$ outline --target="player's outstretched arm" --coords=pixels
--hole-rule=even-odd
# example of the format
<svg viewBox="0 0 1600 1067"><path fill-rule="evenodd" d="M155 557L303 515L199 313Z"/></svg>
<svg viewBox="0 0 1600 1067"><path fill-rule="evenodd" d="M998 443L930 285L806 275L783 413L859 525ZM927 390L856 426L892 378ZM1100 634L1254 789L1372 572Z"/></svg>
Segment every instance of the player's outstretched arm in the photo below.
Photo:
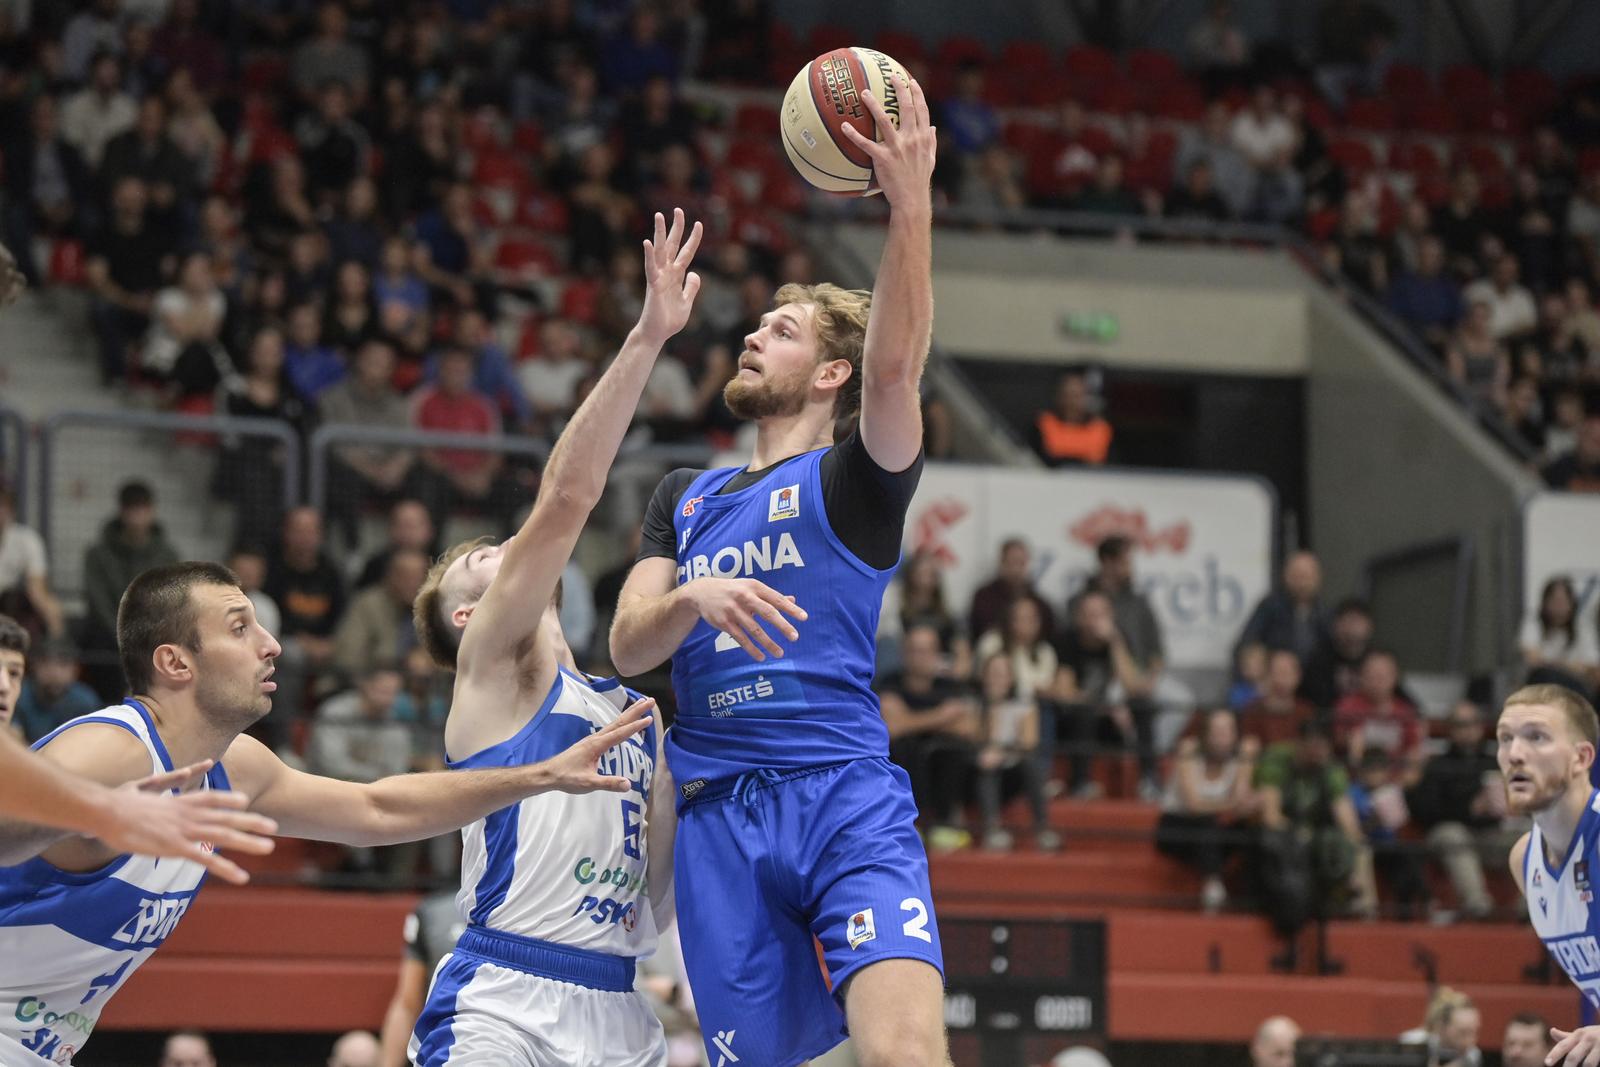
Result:
<svg viewBox="0 0 1600 1067"><path fill-rule="evenodd" d="M603 753L644 730L651 722L654 700L640 700L610 724L573 744L561 754L539 763L504 768L407 773L364 784L319 777L290 768L260 742L243 735L230 746L225 758L232 779L255 799L251 809L276 820L281 835L358 846L377 846L424 839L450 832L527 797L552 790L580 794L598 791L627 792L632 786L627 778L599 774L597 765Z"/></svg>
<svg viewBox="0 0 1600 1067"><path fill-rule="evenodd" d="M888 233L875 284L864 345L860 429L861 439L872 459L887 472L902 472L912 465L921 451L923 435L919 386L931 340L933 301L931 278L931 181L936 155L936 129L931 125L928 106L919 83L895 80L902 103L898 130L874 95L862 94L884 140L871 141L847 123L842 130L873 162L874 174L890 205Z"/></svg>
<svg viewBox="0 0 1600 1067"><path fill-rule="evenodd" d="M257 854L271 852L276 828L270 819L243 811L249 800L238 792L200 791L173 797L171 790L185 788L210 770L210 761L129 782L117 789L89 774L102 767L111 783L124 774L119 753L107 761L97 755L123 746L100 744L94 737L65 734L44 750L48 755L29 752L8 734L0 730L0 816L0 865L21 863L73 834L96 838L114 852L194 860L230 882L244 884L249 875L215 849L224 848ZM53 762L58 758L86 763L85 768L70 770Z"/></svg>
<svg viewBox="0 0 1600 1067"><path fill-rule="evenodd" d="M647 292L640 317L612 363L564 429L547 463L536 502L520 533L508 544L500 571L476 609L479 621L464 634L457 670L470 676L475 663L484 662L499 670L509 650L534 632L588 517L603 492L612 465L662 346L685 326L702 282L689 268L703 233L700 222L688 228L682 210L674 210L670 230L661 214L655 214L653 237L642 242Z"/></svg>

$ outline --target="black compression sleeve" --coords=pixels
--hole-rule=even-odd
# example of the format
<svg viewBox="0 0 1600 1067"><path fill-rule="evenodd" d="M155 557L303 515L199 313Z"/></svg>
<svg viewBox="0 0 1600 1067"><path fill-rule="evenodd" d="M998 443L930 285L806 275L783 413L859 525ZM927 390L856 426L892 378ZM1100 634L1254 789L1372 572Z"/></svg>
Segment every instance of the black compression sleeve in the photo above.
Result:
<svg viewBox="0 0 1600 1067"><path fill-rule="evenodd" d="M894 474L883 469L871 456L856 431L823 456L819 470L828 520L835 533L850 551L866 564L879 570L893 566L899 558L906 514L922 473L924 458L921 453L907 470Z"/></svg>
<svg viewBox="0 0 1600 1067"><path fill-rule="evenodd" d="M673 516L685 491L702 471L690 469L677 469L665 476L654 491L648 505L643 523L641 543L636 561L654 557L676 558L676 536Z"/></svg>

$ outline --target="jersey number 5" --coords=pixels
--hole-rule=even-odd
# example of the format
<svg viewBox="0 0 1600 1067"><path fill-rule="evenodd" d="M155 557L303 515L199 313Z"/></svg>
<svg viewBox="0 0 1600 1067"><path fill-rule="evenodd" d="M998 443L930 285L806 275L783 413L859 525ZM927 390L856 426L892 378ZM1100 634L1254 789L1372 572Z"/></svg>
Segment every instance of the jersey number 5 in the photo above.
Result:
<svg viewBox="0 0 1600 1067"><path fill-rule="evenodd" d="M621 804L624 839L622 852L631 859L642 859L641 839L642 822L641 815L642 807L632 800L623 799Z"/></svg>

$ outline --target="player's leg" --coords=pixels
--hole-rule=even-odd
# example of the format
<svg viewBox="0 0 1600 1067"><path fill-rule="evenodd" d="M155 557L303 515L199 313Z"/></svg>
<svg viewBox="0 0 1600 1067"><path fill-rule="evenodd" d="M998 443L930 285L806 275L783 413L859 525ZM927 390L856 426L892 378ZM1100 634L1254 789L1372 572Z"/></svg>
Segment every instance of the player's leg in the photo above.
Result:
<svg viewBox="0 0 1600 1067"><path fill-rule="evenodd" d="M809 926L774 878L775 865L786 861L774 853L766 812L773 789L758 789L749 796L704 801L681 812L675 844L675 895L685 970L693 994L710 1067L759 1064L763 1067L795 1067L844 1040L844 1016L822 976Z"/></svg>
<svg viewBox="0 0 1600 1067"><path fill-rule="evenodd" d="M803 851L813 933L822 944L828 968L847 1011L853 1049L861 1067L942 1067L949 1062L943 1020L942 956L929 883L926 856L914 825L916 814L905 773L886 760L858 760L836 770L781 785L786 836Z"/></svg>
<svg viewBox="0 0 1600 1067"><path fill-rule="evenodd" d="M457 951L446 957L439 965L407 1052L415 1067L491 1067L498 1064L513 1067L537 1067L523 1029L554 1026L556 1015L527 994L528 976Z"/></svg>
<svg viewBox="0 0 1600 1067"><path fill-rule="evenodd" d="M891 958L868 965L849 978L845 991L846 1008L853 1049L860 1067L946 1067L950 1062L943 1016L943 976L931 964L921 959Z"/></svg>

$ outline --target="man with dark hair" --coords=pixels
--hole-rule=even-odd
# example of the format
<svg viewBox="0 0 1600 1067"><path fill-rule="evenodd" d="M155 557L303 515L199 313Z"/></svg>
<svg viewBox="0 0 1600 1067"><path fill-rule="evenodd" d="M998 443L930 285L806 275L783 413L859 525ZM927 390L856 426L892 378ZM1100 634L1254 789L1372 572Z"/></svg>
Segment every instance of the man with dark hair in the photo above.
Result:
<svg viewBox="0 0 1600 1067"><path fill-rule="evenodd" d="M1364 601L1352 598L1342 601L1335 610L1331 630L1313 651L1306 665L1300 693L1314 705L1319 712L1330 712L1343 696L1356 690L1359 666L1372 645L1374 626L1370 610Z"/></svg>
<svg viewBox="0 0 1600 1067"><path fill-rule="evenodd" d="M89 683L106 701L122 694L122 680L112 659L117 647L117 613L120 598L137 575L153 567L177 562L178 555L157 519L153 492L147 483L138 480L126 482L118 491L118 513L106 522L98 540L86 550L84 566L85 594L88 608L84 632L84 646L89 655Z"/></svg>
<svg viewBox="0 0 1600 1067"><path fill-rule="evenodd" d="M186 763L204 762L206 787L220 791L238 785L254 811L275 821L281 833L353 845L375 846L426 838L455 829L529 795L554 790L577 793L626 790L628 779L596 772L601 756L651 724L639 706L542 763L479 770L404 774L363 785L296 772L243 731L271 710L277 642L255 621L253 607L228 570L215 563L186 562L152 569L137 577L121 599L118 620L119 647L132 695L126 702L66 724L40 742L43 758L112 786ZM43 848L43 862L0 869L0 957L9 961L0 982L0 1001L29 997L75 1007L70 1016L44 1015L0 1019L0 1058L29 1063L28 1052L52 1059L68 1045L80 1050L114 991L168 938L200 887L205 872L196 862L163 863L121 855L103 843L20 824L0 824L0 861L17 862ZM222 833L207 840L231 848L237 835Z"/></svg>
<svg viewBox="0 0 1600 1067"><path fill-rule="evenodd" d="M1055 632L1053 612L1033 584L1031 573L1031 551L1025 539L1013 536L1006 539L1000 546L997 576L975 592L969 614L969 635L974 640L1000 625L1012 600L1025 596L1033 599L1039 608L1041 617L1041 632L1048 636Z"/></svg>
<svg viewBox="0 0 1600 1067"><path fill-rule="evenodd" d="M216 1067L216 1061L207 1036L199 1030L187 1029L171 1033L164 1043L159 1067Z"/></svg>
<svg viewBox="0 0 1600 1067"><path fill-rule="evenodd" d="M39 642L33 653L31 669L23 685L21 695L15 709L15 723L30 743L36 741L64 722L97 709L102 704L97 694L79 678L80 666L77 650L68 637L47 638Z"/></svg>
<svg viewBox="0 0 1600 1067"><path fill-rule="evenodd" d="M1320 562L1314 553L1302 550L1291 554L1284 564L1280 587L1270 592L1257 604L1235 644L1234 655L1237 661L1239 647L1250 644L1263 644L1270 650L1286 649L1294 653L1303 668L1316 648L1325 642L1329 633L1329 620L1325 606L1321 603L1322 574Z"/></svg>
<svg viewBox="0 0 1600 1067"><path fill-rule="evenodd" d="M1511 1018L1507 1023L1501 1047L1501 1067L1544 1067L1547 1056L1551 1050L1550 1027L1543 1017L1531 1012L1521 1012Z"/></svg>
<svg viewBox="0 0 1600 1067"><path fill-rule="evenodd" d="M1470 918L1487 918L1494 906L1485 883L1485 863L1506 853L1517 832L1501 829L1506 814L1505 784L1498 772L1492 745L1486 745L1486 724L1480 707L1463 699L1450 711L1448 747L1425 763L1420 780L1407 799L1414 820L1425 833L1430 852L1448 874L1463 912Z"/></svg>
<svg viewBox="0 0 1600 1067"><path fill-rule="evenodd" d="M902 671L887 678L876 687L890 740L890 758L907 772L918 808L929 820L928 839L931 846L940 849L959 847L971 841L970 833L960 826L959 812L967 801L974 775L977 743L982 740L980 707L976 699L941 673L941 648L937 630L926 624L913 624L902 637Z"/></svg>
<svg viewBox="0 0 1600 1067"><path fill-rule="evenodd" d="M0 614L0 732L12 728L13 720L23 688L27 654L30 644L29 634L14 619Z"/></svg>
<svg viewBox="0 0 1600 1067"><path fill-rule="evenodd" d="M265 591L279 606L282 619L283 652L278 667L281 681L277 721L262 724L270 744L276 747L284 741L294 719L301 715L306 686L312 674L330 664L334 653L334 632L347 604L343 575L325 549L322 515L311 507L297 507L284 516L279 547L270 561Z"/></svg>

